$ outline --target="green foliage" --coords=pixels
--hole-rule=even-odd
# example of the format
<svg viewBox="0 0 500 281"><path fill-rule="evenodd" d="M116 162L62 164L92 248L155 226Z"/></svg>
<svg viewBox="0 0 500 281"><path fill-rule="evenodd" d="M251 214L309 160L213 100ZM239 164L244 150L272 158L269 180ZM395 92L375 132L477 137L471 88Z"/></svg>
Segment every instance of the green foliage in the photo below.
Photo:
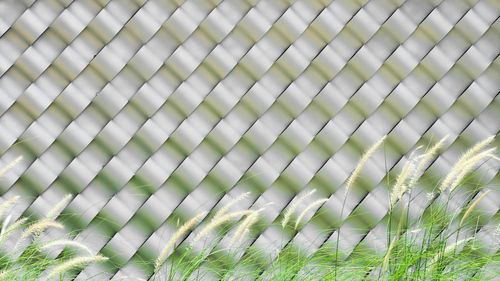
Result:
<svg viewBox="0 0 500 281"><path fill-rule="evenodd" d="M395 280L492 280L500 275L500 255L497 251L493 253L484 248L477 236L480 227L466 228L462 221L469 221L475 218L463 216L471 213L477 204L464 204L461 209L450 212L449 203L452 199L460 182L466 179L465 175L475 167L480 164L480 160L498 159L487 146L492 141L492 137L479 143L463 155L444 180L449 182L449 188L443 187L443 183L435 188L428 198L430 204L418 220L411 220L409 213L413 203L412 190L428 164L447 138L445 138L422 155L416 155L408 160L412 164L405 166L404 175L399 175L389 202L387 233L387 250L382 254L373 252L362 246L363 242L351 252L342 253L337 246L326 243L312 254L306 254L301 246L291 242L282 249L276 257L266 257L253 245L239 249L226 249L218 243L225 236L226 232L218 232L219 237L212 247L205 247L202 254L192 254L193 248L178 247L169 260L170 264L166 270L168 277L160 270L153 275L153 280L206 280L208 274L210 279L230 280ZM297 198L287 210L281 223L277 221L275 227L281 225L286 228L296 208L311 192ZM359 167L350 178L350 189L355 188L355 180L360 171ZM365 155L373 155L373 148L366 151ZM178 258L178 251L184 251L182 258ZM243 251L243 255L239 258L238 251ZM363 157L361 163L368 161ZM381 146L379 141L374 147Z"/></svg>
<svg viewBox="0 0 500 281"><path fill-rule="evenodd" d="M410 165L404 167L404 173L398 176L388 202L386 242L384 251L373 251L367 241L361 241L352 251L344 252L338 247L343 221L334 229L328 231L329 239L316 250L310 251L292 240L287 244L275 246L276 251L270 256L250 241L267 227L260 223L257 215L264 209L229 212L230 207L243 198L239 197L208 218L202 229L198 226L205 214L198 214L199 219L191 219L174 234L162 252L165 256L145 266L152 268L152 280L259 280L285 281L293 280L493 280L500 275L500 255L497 250L489 251L480 236L481 226L474 210L487 191L475 190L483 195L469 197L470 202L450 211L450 205L456 192L460 190L460 182L467 179L466 175L482 161L498 159L487 146L494 140L490 138L473 147L462 156L450 172L427 199L429 204L423 213L416 219L409 214L415 202L412 191L429 162L445 139L422 155L409 156ZM18 229L9 229L16 225L5 220L0 235L0 247L12 240L14 233L22 233L9 251L0 253L0 280L37 280L42 276L52 275L63 279L92 262L105 261L104 257L97 255L94 260L79 263L75 257L82 257L81 250L89 250L84 254L91 258L90 250L83 245L79 246L80 253L66 249L54 258L46 253L41 235L48 227L57 227L56 216L71 198L66 196L46 217L27 225L19 223ZM314 190L298 198L286 211L281 222L274 222L271 227L285 228L284 235L291 230L294 237L301 229L297 227L305 212L296 217L295 210ZM356 179L368 157L382 144L380 140L362 156L361 166L355 169L349 180L342 206L343 213L348 193L356 188ZM0 216L14 203L15 198L0 205ZM53 223L43 227L38 224L44 221ZM234 232L237 218L243 218ZM289 223L295 218L295 229ZM239 242L235 247L229 240ZM327 200L320 199L318 206ZM500 237L500 226L496 231Z"/></svg>

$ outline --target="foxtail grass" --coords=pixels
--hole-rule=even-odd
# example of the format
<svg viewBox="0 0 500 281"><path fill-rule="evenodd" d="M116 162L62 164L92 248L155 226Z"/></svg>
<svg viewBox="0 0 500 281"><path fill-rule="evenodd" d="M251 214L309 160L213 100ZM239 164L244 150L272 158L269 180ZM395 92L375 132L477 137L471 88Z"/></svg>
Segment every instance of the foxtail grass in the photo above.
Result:
<svg viewBox="0 0 500 281"><path fill-rule="evenodd" d="M19 196L15 196L6 200L0 204L0 218L2 218L5 212L11 207L18 201L20 197Z"/></svg>
<svg viewBox="0 0 500 281"><path fill-rule="evenodd" d="M360 175L362 170L368 161L383 144L388 136L385 135L375 143L367 150L364 153L361 157L357 165L354 170L349 177L346 182L346 186L344 198L342 204L340 216L341 220L343 218L343 214L345 207L346 202L348 193L351 188L353 188L355 182ZM334 278L337 279L338 254L339 254L340 230L342 225L342 221L338 226L337 233L336 245L335 254L335 274Z"/></svg>
<svg viewBox="0 0 500 281"><path fill-rule="evenodd" d="M62 198L54 207L50 209L48 213L46 214L45 218L49 220L55 220L61 211L65 210L64 209L72 199L72 195L70 194L68 194Z"/></svg>
<svg viewBox="0 0 500 281"><path fill-rule="evenodd" d="M161 266L166 260L171 250L174 249L176 243L183 237L201 221L205 216L207 212L201 212L189 220L177 230L167 243L157 258L155 262L155 272L158 271Z"/></svg>
<svg viewBox="0 0 500 281"><path fill-rule="evenodd" d="M250 194L250 192L245 192L247 193L243 193L232 200L227 204L225 205L215 213L214 217L218 217L223 215L227 213L229 209L243 200L247 198Z"/></svg>
<svg viewBox="0 0 500 281"><path fill-rule="evenodd" d="M339 260L340 228L352 214L343 218L348 192L355 191L357 182L367 162L383 144L387 137L383 137L366 150L345 183L346 192L342 204L340 214L341 219L332 237L316 249L306 244L304 238L310 238L309 229L299 229L306 215L317 211L328 199L310 199L315 190L301 192L281 214L276 215L272 230L286 228L301 206L302 212L295 218L294 231L283 231L292 236L283 248L282 243L276 246L279 252L276 256L272 243L268 235L253 237L249 233L254 234L266 229L267 223L256 223L269 217L263 208L255 210L238 208L239 202L247 197L247 193L239 195L220 208L207 223L200 223L207 213L200 213L183 224L167 241L156 259L151 262L151 280L241 280L454 280L494 280L500 273L495 265L500 264L500 253L482 250L484 239L478 240L484 229L474 211L483 200L492 196L491 187L486 185L480 189L477 198L450 211L447 204L452 201L451 192L467 188L465 178L485 161L498 158L490 146L493 141L492 137L479 142L461 156L444 179L436 184L433 199L443 196L444 204L440 201L429 205L428 211L416 218L408 215L413 206L412 190L424 192L419 181L431 161L436 158L446 142L446 136L420 155L410 155L393 183L389 184L388 210L382 222L389 221L387 231L388 239L383 250L372 250L371 241L362 240L351 250L342 250L342 259ZM6 246L7 241L37 236L41 239L30 239L30 245L17 257L6 256L0 259L0 280L35 280L41 277L48 279L70 279L74 271L95 262L106 262L107 258L98 253L94 254L84 245L74 241L65 239L42 241L47 235L39 235L51 228L64 226L56 219L73 197L67 196L37 221L30 223L24 217L11 223L11 215L4 219L0 233L0 246ZM55 258L48 257L43 250L54 249L58 247L81 249L85 255L66 255L66 251ZM476 228L459 236L460 230L467 221L477 220ZM218 237L208 246L203 242L212 233ZM0 207L4 213L13 205L6 200ZM391 219L398 222L396 230L390 231ZM228 251L227 245L232 248L240 246L243 252ZM221 232L222 225L227 225L229 230L235 227L235 231ZM164 265L167 276L163 276L160 270ZM201 252L193 246L203 244ZM332 228L324 231L332 234ZM171 266L167 266L167 261L172 261ZM14 232L22 232L14 237ZM21 279L24 274L29 279ZM400 214L392 210L401 210Z"/></svg>
<svg viewBox="0 0 500 281"><path fill-rule="evenodd" d="M250 228L251 227L258 221L259 215L264 209L265 208L260 209L253 212L244 219L240 224L233 235L233 236L229 243L230 247L234 246L237 242L241 241L248 233Z"/></svg>
<svg viewBox="0 0 500 281"><path fill-rule="evenodd" d="M459 226L459 227L463 226L463 225L467 219L473 211L478 205L486 196L491 191L489 190L486 191L482 193L478 198L474 200L466 210L460 221Z"/></svg>
<svg viewBox="0 0 500 281"><path fill-rule="evenodd" d="M356 180L360 175L362 170L368 161L372 156L384 142L388 136L384 136L375 143L363 154L354 170L349 177L346 182L346 192L353 187Z"/></svg>
<svg viewBox="0 0 500 281"><path fill-rule="evenodd" d="M285 227L300 204L302 203L316 191L317 190L313 189L296 198L296 200L292 201L292 202L286 210L283 217L281 225L282 225L282 228L286 228Z"/></svg>
<svg viewBox="0 0 500 281"><path fill-rule="evenodd" d="M16 166L22 161L23 157L24 156L18 156L17 158L10 162L6 165L0 168L0 177L1 177L7 173L9 171Z"/></svg>
<svg viewBox="0 0 500 281"><path fill-rule="evenodd" d="M484 140L479 142L463 154L453 166L449 173L441 183L438 189L442 192L448 189L452 190L456 187L458 182L465 176L464 171L469 172L470 168L474 166L479 162L487 157L491 157L493 150L486 153L482 152L494 139L494 137L489 137Z"/></svg>
<svg viewBox="0 0 500 281"><path fill-rule="evenodd" d="M108 258L100 255L94 256L85 256L75 257L65 261L56 266L50 271L45 280L51 280L52 278L60 276L67 272L72 270L81 268L93 263L103 262L108 260Z"/></svg>
<svg viewBox="0 0 500 281"><path fill-rule="evenodd" d="M192 244L195 244L208 236L212 230L225 223L239 217L243 216L248 215L254 212L255 211L249 210L243 210L241 211L237 211L215 217L193 238Z"/></svg>
<svg viewBox="0 0 500 281"><path fill-rule="evenodd" d="M79 242L71 240L64 239L60 239L58 240L54 240L44 244L41 248L42 250L46 250L57 247L69 247L82 250L83 251L88 255L92 255L92 252L89 247Z"/></svg>
<svg viewBox="0 0 500 281"><path fill-rule="evenodd" d="M300 214L297 218L296 221L294 229L297 229L304 216L310 211L316 208L317 208L329 200L327 198L323 198L315 201L308 205Z"/></svg>
<svg viewBox="0 0 500 281"><path fill-rule="evenodd" d="M38 239L40 235L49 229L54 228L63 229L64 225L60 222L56 221L57 216L64 209L71 199L71 195L67 195L52 208L49 211L45 217L28 223L29 218L22 217L12 222L12 214L9 214L2 222L2 227L0 233L0 247L7 250L0 252L0 281L23 281L40 280L41 276L45 275L47 280L52 278L63 279L66 272L77 267L81 268L91 263L103 261L108 259L100 255L94 257L89 248L82 243L67 239L58 239L54 240ZM72 254L61 254L54 258L51 257L42 251L57 246L78 248L84 251L87 256L76 256ZM0 219L8 212L11 207L15 205L20 198L19 196L14 196L4 201L0 205ZM21 156L6 166L0 169L0 176L3 175L22 160ZM26 239L33 236L35 239L29 240L27 246L21 249L20 245Z"/></svg>

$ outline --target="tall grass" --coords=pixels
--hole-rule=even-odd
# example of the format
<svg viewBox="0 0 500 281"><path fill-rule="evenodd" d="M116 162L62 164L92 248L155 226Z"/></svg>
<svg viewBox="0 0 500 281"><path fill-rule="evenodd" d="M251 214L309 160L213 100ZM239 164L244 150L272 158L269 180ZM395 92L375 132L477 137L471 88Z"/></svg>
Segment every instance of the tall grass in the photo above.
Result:
<svg viewBox="0 0 500 281"><path fill-rule="evenodd" d="M428 207L419 219L411 218L410 211L416 197L412 192L425 172L427 165L436 157L446 141L445 137L419 155L417 149L412 153L396 178L387 201L388 208L387 243L385 251L381 253L367 250L360 246L350 252L339 255L339 240L335 244L325 243L311 254L303 250L304 246L291 242L274 258L266 258L265 253L252 243L252 236L246 237L248 244L240 238L240 245L234 245L234 235L229 245L234 248L224 248L222 241L225 235L229 236L234 223L226 226L222 231L216 231L217 218L213 218L198 235L186 238L186 242L173 249L170 257L164 257L169 265L163 273L158 267L152 277L153 280L350 280L493 280L500 275L500 254L495 250L492 254L480 239L481 232L476 222L480 218L473 212L491 191L483 187L469 204L465 203L457 210L449 210L449 204L465 179L477 166L486 161L498 161L493 148L489 147L494 138L489 138L480 142L463 154L444 178L434 189L428 199ZM306 213L326 203L329 199L308 200L316 190L310 190L296 197L284 212L281 222L274 222L284 228L295 219L293 230L297 233L297 228ZM356 188L356 180L367 161L383 143L386 138L382 138L366 151L346 183L346 193ZM227 209L223 207L224 215L217 215L220 220L248 215L237 227L236 234L249 233L251 229L243 227L247 221L256 223L258 211L246 210L226 213ZM199 243L200 233L207 236L212 230L222 237L198 252L192 243ZM302 211L298 216L295 211L302 206ZM397 227L391 230L392 222L396 223ZM336 232L339 239L340 226ZM340 260L339 256L348 257Z"/></svg>
<svg viewBox="0 0 500 281"><path fill-rule="evenodd" d="M47 240L47 238L42 237L43 233L50 229L55 228L61 229L65 226L56 220L59 214L66 206L72 197L69 194L62 199L42 218L29 222L29 218L24 217L11 222L12 215L8 215L2 222L2 227L0 233L0 281L65 280L71 277L74 270L82 268L91 263L104 261L108 259L100 255L94 255L88 247L79 242L65 239ZM0 205L0 220L11 207L13 207L20 198L19 196L14 196L3 201ZM3 175L16 165L22 158L19 157L11 163L0 169L0 175ZM80 252L75 252L63 250L55 258L50 253L59 248L67 249L71 248L80 250Z"/></svg>
<svg viewBox="0 0 500 281"><path fill-rule="evenodd" d="M368 247L370 241L362 241L351 251L344 252L339 247L341 227L351 214L334 229L324 230L330 233L337 231L331 242L327 241L317 249L310 251L306 245L293 239L274 255L268 257L269 249L263 251L262 246L254 242L263 229L270 227L290 232L297 238L302 229L298 226L307 223L306 214L318 212L323 204L328 204L329 198L312 198L315 190L305 191L296 197L284 212L281 221L274 221L271 226L262 222L261 217L265 212L265 207L254 209L237 209L238 203L250 196L247 192L235 198L212 215L202 212L189 219L172 234L159 251L156 260L151 262L150 280L489 280L493 280L500 275L500 255L496 248L488 249L491 244L485 243L477 209L496 192L487 187L479 188L456 208L457 201L454 197L458 192L463 198L466 193L461 189L463 182L478 166L487 161L499 161L491 144L494 138L489 138L476 144L460 157L427 198L425 211L415 218L414 204L422 204L414 193L429 163L436 157L446 141L445 137L419 155L417 149L408 157L399 174L394 180L387 199L387 213L382 223L387 221L385 248L377 252ZM5 217L0 236L0 245L4 245L16 232L20 232L18 241L29 239L29 243L16 242L16 249L4 251L0 259L0 280L31 280L69 277L75 268L81 268L93 262L106 261L105 257L92 253L88 247L71 240L60 239L41 244L41 234L49 228L62 227L56 220L58 214L72 198L67 196L41 219L27 225L25 217L11 223L11 216ZM346 182L341 214L342 219L348 193L356 189L356 180L367 162L383 144L385 137L368 148ZM49 258L45 251L56 246L77 249L79 253L64 251L55 258ZM0 203L0 219L19 198L13 198ZM492 246L499 248L500 229L498 225Z"/></svg>

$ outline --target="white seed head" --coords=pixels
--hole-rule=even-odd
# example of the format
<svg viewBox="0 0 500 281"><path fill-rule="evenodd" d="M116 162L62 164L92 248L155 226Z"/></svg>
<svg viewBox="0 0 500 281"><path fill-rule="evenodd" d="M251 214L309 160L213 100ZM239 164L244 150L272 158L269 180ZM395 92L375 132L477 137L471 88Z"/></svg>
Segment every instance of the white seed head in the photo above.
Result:
<svg viewBox="0 0 500 281"><path fill-rule="evenodd" d="M2 225L1 232L0 230L0 235L4 233L6 230L9 224L11 219L12 219L12 215L8 215L4 221Z"/></svg>
<svg viewBox="0 0 500 281"><path fill-rule="evenodd" d="M14 167L20 162L22 161L23 157L24 156L18 156L18 157L6 165L1 168L0 169L0 177L1 177L10 170Z"/></svg>
<svg viewBox="0 0 500 281"><path fill-rule="evenodd" d="M0 218L3 216L6 211L18 201L20 197L18 196L13 196L0 204Z"/></svg>
<svg viewBox="0 0 500 281"><path fill-rule="evenodd" d="M23 218L18 220L11 225L7 227L6 228L4 232L3 230L1 234L0 235L0 246L5 239L9 236L9 234L18 229L27 221L27 218Z"/></svg>
<svg viewBox="0 0 500 281"><path fill-rule="evenodd" d="M450 192L452 190L451 186L454 180L456 180L467 166L471 164L471 160L475 159L475 160L479 159L476 157L486 151L480 152L494 140L494 136L492 136L476 144L462 155L452 168L440 185L438 189L441 191L447 190L445 189L450 188Z"/></svg>
<svg viewBox="0 0 500 281"><path fill-rule="evenodd" d="M493 233L493 234L496 238L497 239L500 241L500 224L498 224Z"/></svg>
<svg viewBox="0 0 500 281"><path fill-rule="evenodd" d="M70 247L82 250L91 255L93 254L91 250L85 245L79 242L71 240L66 240L63 239L59 240L54 240L47 243L40 248L46 250L55 247L61 246L66 247Z"/></svg>
<svg viewBox="0 0 500 281"><path fill-rule="evenodd" d="M34 223L27 228L21 235L21 239L24 239L32 235L34 236L38 236L44 231L49 228L56 228L63 229L64 227L61 223L51 220L46 219L42 219Z"/></svg>
<svg viewBox="0 0 500 281"><path fill-rule="evenodd" d="M232 200L227 204L225 205L220 209L216 212L213 218L214 219L227 213L228 210L233 206L246 198L250 195L250 192L246 192L241 194Z"/></svg>
<svg viewBox="0 0 500 281"><path fill-rule="evenodd" d="M361 172L361 171L369 159L383 143L387 137L385 134L380 140L375 143L363 154L354 170L346 182L346 192L352 187L355 181L359 176Z"/></svg>
<svg viewBox="0 0 500 281"><path fill-rule="evenodd" d="M313 194L316 190L314 189L302 195L303 196L298 197L293 201L292 202L287 209L283 217L282 224L283 229L286 226L290 219L292 214L293 214L298 206L306 199Z"/></svg>
<svg viewBox="0 0 500 281"><path fill-rule="evenodd" d="M102 262L108 260L108 258L100 255L95 255L97 256L86 256L76 257L68 260L54 267L50 272L45 280L49 280L66 272L74 269L81 268L88 265L89 264L98 262Z"/></svg>
<svg viewBox="0 0 500 281"><path fill-rule="evenodd" d="M391 207L395 204L397 200L399 200L408 189L409 185L408 186L407 182L413 172L415 168L415 166L414 161L411 159L406 162L397 178L396 182L391 193L390 200Z"/></svg>
<svg viewBox="0 0 500 281"><path fill-rule="evenodd" d="M460 183L466 176L468 174L479 164L483 161L488 160L486 159L491 158L495 155L491 154L495 151L495 147L484 151L475 155L471 157L467 160L454 167L451 173L455 175L452 182L448 186L450 191L453 191ZM447 188L444 185L443 188Z"/></svg>
<svg viewBox="0 0 500 281"><path fill-rule="evenodd" d="M205 216L208 212L201 212L189 220L178 229L170 239L157 258L155 262L155 272L159 270L159 269L167 259L171 249L174 249L176 243L183 237L201 221Z"/></svg>
<svg viewBox="0 0 500 281"><path fill-rule="evenodd" d="M72 198L72 194L68 194L52 208L49 211L46 216L47 219L52 220L56 219L57 217L60 213L68 204Z"/></svg>
<svg viewBox="0 0 500 281"><path fill-rule="evenodd" d="M207 236L212 230L216 228L222 224L231 220L238 217L251 214L251 213L255 211L249 210L245 210L241 211L238 211L226 214L218 217L219 218L213 219L194 237L191 244L193 245L197 243L199 241Z"/></svg>
<svg viewBox="0 0 500 281"><path fill-rule="evenodd" d="M411 179L410 178L409 188L410 188L414 187L418 180L420 178L428 164L435 156L438 152L443 146L443 145L448 138L448 135L444 137L427 151L419 158L418 164L416 167Z"/></svg>
<svg viewBox="0 0 500 281"><path fill-rule="evenodd" d="M328 201L328 198L323 198L325 199L320 199L313 202L304 209L298 217L296 221L294 229L295 228L296 230L298 226L305 215L305 214L311 210L320 206L324 203Z"/></svg>
<svg viewBox="0 0 500 281"><path fill-rule="evenodd" d="M249 214L239 225L232 237L229 244L230 247L236 243L237 241L241 241L246 235L249 231L249 230L258 220L260 213L261 212L266 208L264 207L263 207Z"/></svg>
<svg viewBox="0 0 500 281"><path fill-rule="evenodd" d="M461 227L467 218L477 206L485 197L490 191L491 190L488 190L475 199L470 205L465 212L459 224L459 227Z"/></svg>
<svg viewBox="0 0 500 281"><path fill-rule="evenodd" d="M466 161L486 147L494 141L495 136L490 136L484 140L479 142L472 147L464 153L458 161L458 163L461 163Z"/></svg>
<svg viewBox="0 0 500 281"><path fill-rule="evenodd" d="M431 192L427 192L426 195L427 200L432 200L436 194L437 193Z"/></svg>

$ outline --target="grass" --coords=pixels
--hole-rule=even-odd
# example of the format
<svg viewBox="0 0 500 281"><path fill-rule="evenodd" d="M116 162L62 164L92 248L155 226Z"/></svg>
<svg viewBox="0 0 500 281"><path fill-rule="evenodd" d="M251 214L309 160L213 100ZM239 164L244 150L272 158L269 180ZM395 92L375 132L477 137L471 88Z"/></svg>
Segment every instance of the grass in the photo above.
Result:
<svg viewBox="0 0 500 281"><path fill-rule="evenodd" d="M29 218L20 218L12 222L12 215L3 216L19 200L19 196L11 197L0 204L0 219L2 219L2 227L0 231L0 281L63 280L71 277L76 269L80 269L92 263L106 261L106 257L99 255L93 255L88 247L79 242L66 239L57 239L48 241L42 234L51 229L61 229L65 227L55 219L66 206L72 197L68 195L63 198L42 218L29 222ZM18 158L0 170L0 176L13 167L22 158ZM58 254L54 257L54 251L59 248Z"/></svg>
<svg viewBox="0 0 500 281"><path fill-rule="evenodd" d="M331 237L316 250L294 240L270 254L255 243L255 237L265 229L271 227L285 229L295 237L304 221L306 214L316 212L329 198L318 199L308 202L315 190L305 191L294 199L283 213L282 220L266 226L258 218L267 208L229 211L249 194L242 194L207 218L207 213L200 213L178 228L160 250L157 259L149 264L151 280L373 280L493 280L500 275L500 255L496 248L500 239L500 225L494 232L493 244L484 241L484 228L480 218L475 211L483 200L492 192L486 188L479 188L457 208L454 198L469 174L486 161L498 161L494 148L489 147L493 141L492 137L478 143L466 151L428 197L426 210L416 218L412 211L418 195L418 183L429 163L434 159L445 142L445 137L421 154L416 150L411 154L395 180L387 204L385 247L383 251L374 251L367 235L352 251L345 251L340 247L344 233L342 221L335 229L325 230ZM1 253L0 262L0 280L35 280L40 277L61 278L71 277L74 269L84 267L91 262L105 262L106 258L98 254L92 255L87 247L70 240L60 240L48 244L77 249L81 252L64 250L54 259L45 253L47 243L42 245L40 235L48 228L61 226L55 220L68 201L68 196L43 218L23 227L25 221L19 220L12 223L6 218L0 236L0 246L6 237L18 231L21 238L31 238L25 247ZM346 183L346 190L341 209L341 218L344 212L348 193L354 191L358 177L367 161L383 145L384 137L365 152ZM16 198L0 204L0 215L15 203ZM301 205L303 212L296 212Z"/></svg>

